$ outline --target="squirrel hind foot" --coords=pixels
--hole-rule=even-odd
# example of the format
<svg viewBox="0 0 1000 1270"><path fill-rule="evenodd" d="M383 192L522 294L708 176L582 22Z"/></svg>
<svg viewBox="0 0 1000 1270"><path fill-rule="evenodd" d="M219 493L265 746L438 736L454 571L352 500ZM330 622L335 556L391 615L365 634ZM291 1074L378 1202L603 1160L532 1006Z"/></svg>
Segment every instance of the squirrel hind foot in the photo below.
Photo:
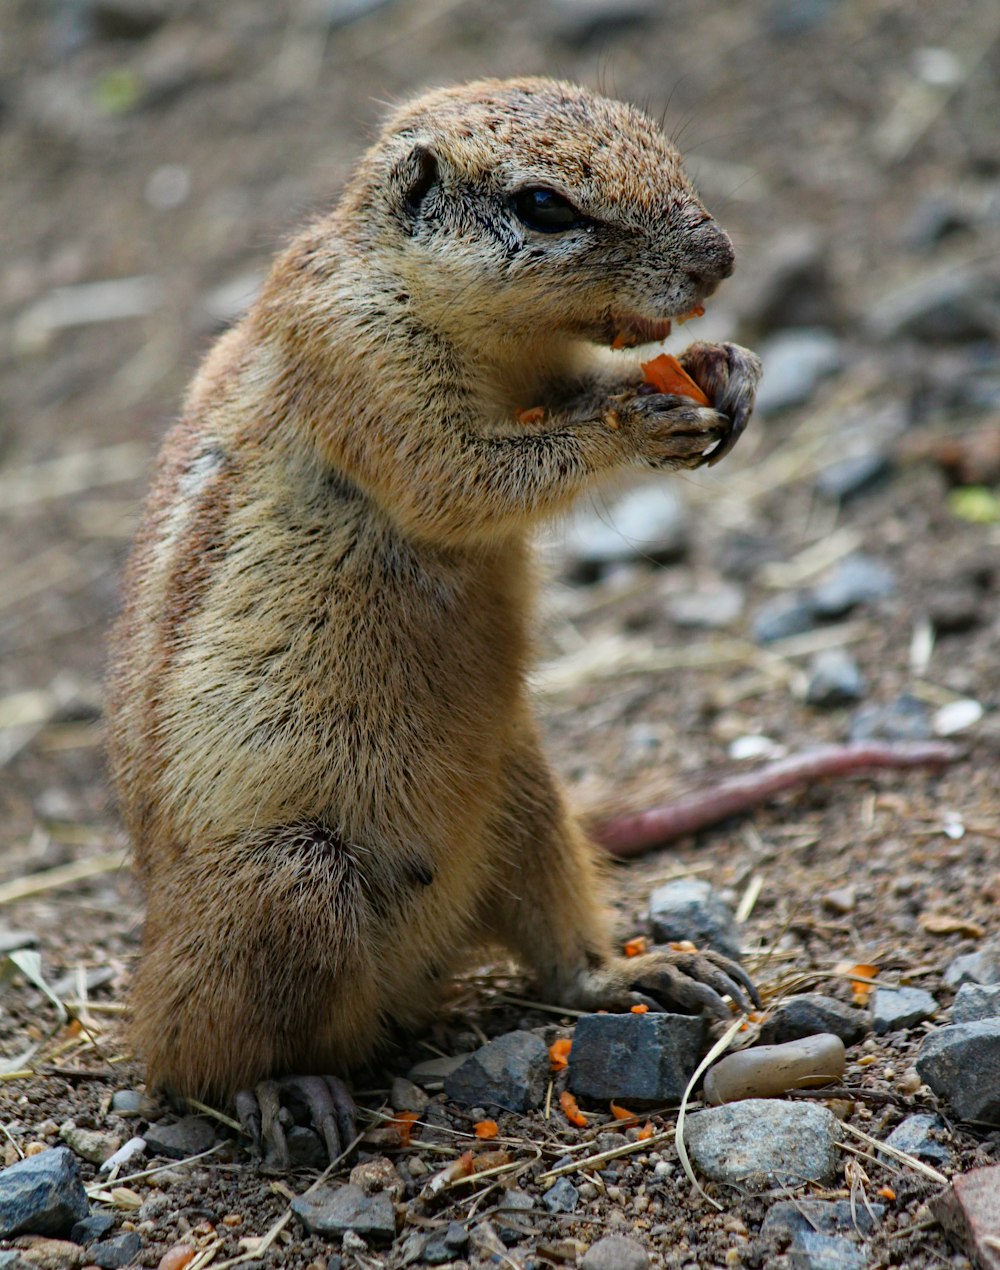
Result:
<svg viewBox="0 0 1000 1270"><path fill-rule="evenodd" d="M307 1119L323 1141L329 1162L334 1163L354 1149L356 1135L356 1108L353 1098L342 1081L334 1076L302 1075L261 1081L253 1088L239 1091L235 1097L237 1115L245 1133L250 1137L254 1153L261 1158L264 1172L289 1172L293 1164L285 1130Z"/></svg>

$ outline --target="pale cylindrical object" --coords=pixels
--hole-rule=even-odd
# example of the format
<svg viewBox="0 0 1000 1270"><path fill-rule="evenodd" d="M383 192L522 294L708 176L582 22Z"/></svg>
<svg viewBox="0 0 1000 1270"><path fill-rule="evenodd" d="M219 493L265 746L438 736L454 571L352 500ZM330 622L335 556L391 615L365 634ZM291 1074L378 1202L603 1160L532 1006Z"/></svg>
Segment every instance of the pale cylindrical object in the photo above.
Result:
<svg viewBox="0 0 1000 1270"><path fill-rule="evenodd" d="M710 1069L704 1080L704 1096L707 1103L718 1104L750 1098L774 1096L792 1089L820 1087L836 1080L844 1074L846 1064L845 1047L840 1038L830 1033L822 1033L780 1044L754 1047L727 1055Z"/></svg>

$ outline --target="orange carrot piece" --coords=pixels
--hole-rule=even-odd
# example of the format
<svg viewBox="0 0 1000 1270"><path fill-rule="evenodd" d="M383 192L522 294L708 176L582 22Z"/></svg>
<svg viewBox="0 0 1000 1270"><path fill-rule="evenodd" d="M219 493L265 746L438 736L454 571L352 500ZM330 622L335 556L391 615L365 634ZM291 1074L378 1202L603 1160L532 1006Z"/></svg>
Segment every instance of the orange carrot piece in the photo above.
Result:
<svg viewBox="0 0 1000 1270"><path fill-rule="evenodd" d="M409 1146L413 1127L419 1116L416 1112L404 1111L398 1113L387 1123L396 1130L399 1136L401 1145L405 1147Z"/></svg>
<svg viewBox="0 0 1000 1270"><path fill-rule="evenodd" d="M540 406L529 408L519 408L515 410L515 416L518 422L524 424L533 424L541 422L545 416L545 408Z"/></svg>
<svg viewBox="0 0 1000 1270"><path fill-rule="evenodd" d="M559 1097L561 1109L569 1122L577 1127L586 1127L588 1123L585 1116L580 1112L577 1101L568 1090L564 1090Z"/></svg>
<svg viewBox="0 0 1000 1270"><path fill-rule="evenodd" d="M647 1121L645 1125L640 1129L637 1135L637 1140L648 1140L654 1136L654 1128L651 1121Z"/></svg>
<svg viewBox="0 0 1000 1270"><path fill-rule="evenodd" d="M555 1041L549 1048L550 1068L554 1073L563 1070L567 1067L570 1052L572 1045L572 1040L568 1038L562 1038Z"/></svg>
<svg viewBox="0 0 1000 1270"><path fill-rule="evenodd" d="M634 1113L612 1101L609 1104L611 1112L615 1119L623 1123L624 1128L638 1123L638 1117Z"/></svg>
<svg viewBox="0 0 1000 1270"><path fill-rule="evenodd" d="M645 381L661 393L686 397L704 406L710 406L712 402L694 380L689 377L675 357L664 353L641 365Z"/></svg>
<svg viewBox="0 0 1000 1270"><path fill-rule="evenodd" d="M473 1127L475 1133L478 1138L486 1140L495 1138L498 1133L498 1124L493 1120L487 1119L475 1123Z"/></svg>
<svg viewBox="0 0 1000 1270"><path fill-rule="evenodd" d="M641 1003L630 1006L630 1012L634 1014L645 1014L649 1009L648 1005Z"/></svg>
<svg viewBox="0 0 1000 1270"><path fill-rule="evenodd" d="M647 939L643 936L638 936L627 941L623 946L625 956L629 958L641 955L646 952L648 945Z"/></svg>

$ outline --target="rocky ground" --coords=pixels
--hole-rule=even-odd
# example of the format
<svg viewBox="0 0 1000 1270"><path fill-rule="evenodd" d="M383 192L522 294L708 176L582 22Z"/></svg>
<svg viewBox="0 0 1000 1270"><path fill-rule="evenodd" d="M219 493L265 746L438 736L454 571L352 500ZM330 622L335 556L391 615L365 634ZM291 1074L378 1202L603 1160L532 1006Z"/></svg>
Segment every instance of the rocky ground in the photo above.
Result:
<svg viewBox="0 0 1000 1270"><path fill-rule="evenodd" d="M1000 608L1000 15L988 0L933 6L817 0L685 5L638 0L354 0L187 2L183 0L8 0L0 46L0 309L4 414L0 418L0 953L0 1103L7 1170L0 1174L0 1230L28 1223L0 1252L0 1264L48 1266L208 1265L395 1267L411 1264L620 1267L1000 1265L1000 1015L996 909L1000 893ZM758 417L732 456L706 473L610 495L551 540L536 689L551 751L578 804L597 821L819 743L902 738L957 746L949 765L817 783L610 872L619 939L693 940L741 952L766 1006L731 1043L775 1042L818 1030L843 1037L843 1072L829 1089L705 1110L697 1087L681 1127L676 1108L695 1062L719 1032L648 1016L578 1020L538 1008L511 966L486 962L460 979L438 1026L358 1089L366 1135L358 1156L314 1189L313 1140L297 1135L299 1170L282 1177L260 1173L217 1117L183 1120L148 1102L122 1026L142 916L101 766L99 677L117 578L155 447L207 342L251 297L282 234L334 195L382 107L418 86L486 73L565 73L663 112L707 201L736 239L740 267L696 328L699 338L738 338L760 350L766 369ZM625 1025L635 1064L616 1061L612 1031ZM136 1136L146 1145L109 1171L105 1158ZM23 1171L52 1167L51 1187L18 1186ZM568 1069L554 1071L549 1046L572 1038ZM24 1217L25 1189L57 1205ZM500 1038L500 1047L455 1070L455 1059ZM701 1190L684 1175L680 1136Z"/></svg>

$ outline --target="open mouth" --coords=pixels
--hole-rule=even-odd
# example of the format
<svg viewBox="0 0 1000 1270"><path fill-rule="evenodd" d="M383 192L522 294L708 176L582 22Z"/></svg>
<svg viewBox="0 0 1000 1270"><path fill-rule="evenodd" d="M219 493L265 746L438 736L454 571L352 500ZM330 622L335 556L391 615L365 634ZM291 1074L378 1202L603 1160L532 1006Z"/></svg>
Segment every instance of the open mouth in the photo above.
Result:
<svg viewBox="0 0 1000 1270"><path fill-rule="evenodd" d="M644 344L663 341L671 334L673 322L681 323L700 316L704 313L704 306L698 304L684 314L671 319L656 320L644 318L635 314L612 314L608 321L608 341L612 349L617 350L635 347Z"/></svg>

